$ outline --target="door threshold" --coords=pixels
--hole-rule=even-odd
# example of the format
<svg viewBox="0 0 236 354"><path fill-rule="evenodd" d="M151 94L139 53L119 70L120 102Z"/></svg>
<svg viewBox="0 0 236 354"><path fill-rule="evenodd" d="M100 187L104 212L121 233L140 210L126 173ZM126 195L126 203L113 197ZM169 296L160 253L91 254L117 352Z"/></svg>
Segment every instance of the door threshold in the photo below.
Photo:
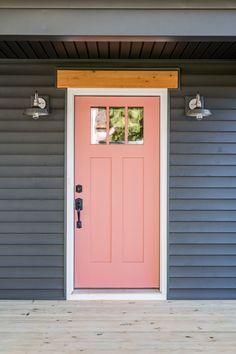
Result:
<svg viewBox="0 0 236 354"><path fill-rule="evenodd" d="M75 289L72 293L68 298L70 300L88 300L86 301L93 300L147 300L166 300L165 294L161 293L159 289Z"/></svg>

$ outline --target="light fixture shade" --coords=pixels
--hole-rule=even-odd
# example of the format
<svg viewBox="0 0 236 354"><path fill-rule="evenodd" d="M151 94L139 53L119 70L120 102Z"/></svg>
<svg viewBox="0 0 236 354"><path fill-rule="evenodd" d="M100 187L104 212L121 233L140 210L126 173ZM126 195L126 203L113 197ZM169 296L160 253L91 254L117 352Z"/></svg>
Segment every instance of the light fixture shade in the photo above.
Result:
<svg viewBox="0 0 236 354"><path fill-rule="evenodd" d="M40 116L47 116L49 113L49 97L44 95L43 96L39 96L37 91L34 92L36 93L32 96L31 97L31 107L24 110L24 114L31 117L35 120L39 119Z"/></svg>
<svg viewBox="0 0 236 354"><path fill-rule="evenodd" d="M197 95L194 97L190 97L186 96L185 101L185 114L186 116L195 118L198 120L204 119L203 118L211 115L212 114L210 110L204 108L204 99L198 92Z"/></svg>
<svg viewBox="0 0 236 354"><path fill-rule="evenodd" d="M190 117L192 117L198 119L203 119L201 118L209 116L213 113L210 112L210 110L201 108L196 108L192 110L188 110L186 115Z"/></svg>
<svg viewBox="0 0 236 354"><path fill-rule="evenodd" d="M31 116L33 119L37 120L40 116L47 116L49 113L47 109L43 109L36 107L33 107L25 109L24 114L28 116Z"/></svg>

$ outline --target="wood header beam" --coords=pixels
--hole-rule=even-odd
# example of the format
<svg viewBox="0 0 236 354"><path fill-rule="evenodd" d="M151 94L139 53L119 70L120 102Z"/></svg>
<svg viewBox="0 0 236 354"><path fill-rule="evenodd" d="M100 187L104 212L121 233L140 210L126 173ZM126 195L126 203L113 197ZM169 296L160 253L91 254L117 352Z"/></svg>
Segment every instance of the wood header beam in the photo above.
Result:
<svg viewBox="0 0 236 354"><path fill-rule="evenodd" d="M59 69L57 72L57 88L170 88L175 89L179 87L179 69L167 70L118 70L67 70Z"/></svg>

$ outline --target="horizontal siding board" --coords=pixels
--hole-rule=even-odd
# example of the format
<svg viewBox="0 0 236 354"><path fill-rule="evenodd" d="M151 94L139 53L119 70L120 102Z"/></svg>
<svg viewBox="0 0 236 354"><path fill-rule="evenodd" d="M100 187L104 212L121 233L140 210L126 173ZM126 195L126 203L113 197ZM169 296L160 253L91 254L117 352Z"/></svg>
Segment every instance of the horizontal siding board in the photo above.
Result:
<svg viewBox="0 0 236 354"><path fill-rule="evenodd" d="M42 222L61 222L62 219L63 221L63 211L34 211L28 210L30 211L11 211L11 213L8 212L10 211L0 211L0 223L3 222L7 222L11 223L12 222Z"/></svg>
<svg viewBox="0 0 236 354"><path fill-rule="evenodd" d="M236 253L236 245L234 244L208 244L206 239L206 241L202 244L171 244L170 247L169 252L170 256L173 255L183 255L181 256L190 255L226 255L224 256L231 255L235 255Z"/></svg>
<svg viewBox="0 0 236 354"><path fill-rule="evenodd" d="M170 215L169 217L170 221L183 221L187 220L191 222L192 221L197 221L201 222L206 221L214 221L218 222L223 221L232 221L232 222L236 220L235 216L236 214L235 210L233 211L213 211L209 210L199 211L193 211L186 210L182 211L170 211ZM0 221L1 219L1 212L0 214Z"/></svg>
<svg viewBox="0 0 236 354"><path fill-rule="evenodd" d="M64 202L61 198L61 200L51 198L51 199L31 199L24 199L24 201L21 197L18 201L14 198L12 199L0 200L0 210L3 211L25 211L51 211L49 210L56 211L63 211L64 209Z"/></svg>
<svg viewBox="0 0 236 354"><path fill-rule="evenodd" d="M16 244L18 245L1 245L0 250L0 256L5 256L9 255L14 256L40 256L38 255L47 256L53 255L58 256L63 256L63 245L41 245L43 244L37 245L30 245L32 244L26 245L20 245Z"/></svg>
<svg viewBox="0 0 236 354"><path fill-rule="evenodd" d="M226 132L235 132L236 130L236 121L216 121L213 119L209 121L209 120L198 121L191 118L191 122L187 116L185 121L175 121L171 123L171 128L172 132L176 131L177 132Z"/></svg>
<svg viewBox="0 0 236 354"><path fill-rule="evenodd" d="M0 189L0 200L10 200L8 199L18 200L63 200L64 196L64 193L63 189L54 189L50 188L40 189L31 189L28 188L24 189Z"/></svg>
<svg viewBox="0 0 236 354"><path fill-rule="evenodd" d="M223 266L236 266L236 255L201 255L202 256L196 255L183 256L179 255L172 255L169 259L169 265L172 267L178 266L189 267L198 266L202 267L204 266L208 267L208 266L212 267L214 266L218 267ZM220 285L219 283L219 287L220 289Z"/></svg>
<svg viewBox="0 0 236 354"><path fill-rule="evenodd" d="M209 245L216 245L235 245L236 243L236 239L235 234L234 232L230 233L223 232L210 233L197 232L193 233L171 233L170 236L171 236L170 245L175 244L191 245L192 244L196 245L198 244L202 245L206 245L206 248L211 246Z"/></svg>
<svg viewBox="0 0 236 354"><path fill-rule="evenodd" d="M236 232L236 221L234 222L218 222L214 221L210 222L203 221L201 222L179 221L177 222L170 222L170 232Z"/></svg>
<svg viewBox="0 0 236 354"><path fill-rule="evenodd" d="M170 285L173 289L174 288L178 287L178 289L182 289L180 288L187 289L185 288L194 289L218 289L220 283L220 288L222 289L226 288L231 289L235 289L236 292L236 279L235 277L229 278L220 277L214 278L211 277L207 278L201 278L203 277L195 278L183 278L177 277L179 278L170 278Z"/></svg>
<svg viewBox="0 0 236 354"><path fill-rule="evenodd" d="M236 291L235 289L231 289L227 288L221 289L220 284L217 290L216 288L213 289L206 288L204 289L172 289L170 293L169 294L169 299L182 300L187 300L191 299L200 300L233 300L235 299Z"/></svg>
<svg viewBox="0 0 236 354"><path fill-rule="evenodd" d="M38 256L11 256L7 255L7 256L4 255L0 257L0 267L30 267L28 268L35 267L63 267L64 265L64 258L61 256L53 256L55 255L45 256L42 255Z"/></svg>
<svg viewBox="0 0 236 354"><path fill-rule="evenodd" d="M55 80L53 75L40 75L34 74L36 75L32 75L25 73L25 75L21 73L21 75L15 74L14 76L14 73L6 75L0 73L1 77L1 86L8 87L32 87L32 91L34 92L36 86L40 91L40 87L50 86L53 87L55 86ZM9 66L8 69L9 71Z"/></svg>
<svg viewBox="0 0 236 354"><path fill-rule="evenodd" d="M49 289L36 289L38 290L32 289L2 289L0 292L0 299L3 300L34 300L38 299L43 300L53 300L57 299L60 300L64 298L64 290L60 289L61 290Z"/></svg>
<svg viewBox="0 0 236 354"><path fill-rule="evenodd" d="M173 199L224 199L222 200L229 199L236 199L236 189L230 188L170 188L170 198Z"/></svg>
<svg viewBox="0 0 236 354"><path fill-rule="evenodd" d="M30 150L30 154L35 156L43 154L46 155L56 155L56 154L60 155L64 153L64 146L63 141L60 143L55 143L57 144L49 143L27 143L21 142L17 143L13 143L9 144L8 142L4 143L6 144L0 143L0 155L4 155L8 154L8 156L19 154L17 155L28 155Z"/></svg>
<svg viewBox="0 0 236 354"><path fill-rule="evenodd" d="M30 234L20 233L6 234L0 233L0 245L37 245L35 246L42 245L63 245L64 243L64 234L62 233L46 233L44 234L40 233L36 233ZM1 267L0 270L1 272Z"/></svg>
<svg viewBox="0 0 236 354"><path fill-rule="evenodd" d="M22 279L26 279L28 278L35 279L36 283L38 278L44 279L43 278L49 279L58 278L63 279L64 275L63 267L30 267L32 268L24 267L4 267L4 269L0 267L0 281L3 279L15 279L17 278Z"/></svg>
<svg viewBox="0 0 236 354"><path fill-rule="evenodd" d="M4 143L8 144L17 143L27 143L42 144L46 143L48 144L63 143L64 141L64 133L62 132L42 132L30 132L0 132L0 138L1 144Z"/></svg>
<svg viewBox="0 0 236 354"><path fill-rule="evenodd" d="M236 201L233 199L219 199L217 200L213 199L207 200L209 199L204 199L205 197L201 198L203 199L174 199L170 200L170 210L221 210L225 211L230 210L235 210L236 212Z"/></svg>
<svg viewBox="0 0 236 354"><path fill-rule="evenodd" d="M194 86L188 85L184 86L182 91L178 90L173 91L172 93L172 97L175 98L182 98L183 92L184 90L184 95L189 96L196 96L196 92L200 92L205 98L205 100L208 99L216 99L220 96L220 100L226 98L235 98L236 96L236 88L233 82L232 83L232 84L229 83L222 85L219 84L214 86L211 86L211 84L206 82L200 85L196 85L198 84L194 82L191 84ZM196 80L196 77L194 77L194 80Z"/></svg>
<svg viewBox="0 0 236 354"><path fill-rule="evenodd" d="M236 154L236 146L235 142L231 142L219 143L216 142L212 143L195 143L179 141L180 142L174 143L176 142L172 142L170 148L170 153L179 154L203 154L201 155L208 154L219 154L217 155L226 154L230 155L232 154Z"/></svg>
<svg viewBox="0 0 236 354"><path fill-rule="evenodd" d="M27 188L31 189L35 188L37 189L56 188L63 189L64 185L64 178L62 177L1 177L0 180L0 187L2 186L6 188L21 189L27 189ZM1 202L0 200L0 204L1 206ZM0 205L0 209L1 211L1 207Z"/></svg>
<svg viewBox="0 0 236 354"><path fill-rule="evenodd" d="M29 85L25 86L23 84L20 86L8 86L2 85L2 81L0 83L0 95L3 99L5 97L7 98L12 97L17 98L21 97L23 98L27 98L30 102L30 98L34 93L34 89L31 88L33 87L27 86ZM53 86L46 85L44 86L40 85L39 91L39 95L50 95L50 97L59 98L63 99L64 101L64 90L55 89L55 87ZM2 79L2 75L1 78Z"/></svg>
<svg viewBox="0 0 236 354"><path fill-rule="evenodd" d="M230 166L226 165L222 166L214 165L216 166L194 166L196 165L188 166L178 166L172 165L170 169L170 175L173 176L225 176L232 176L232 177L236 176L236 166Z"/></svg>
<svg viewBox="0 0 236 354"><path fill-rule="evenodd" d="M172 132L171 135L171 141L175 142L179 142L184 143L182 142L188 143L186 142L193 143L234 143L236 140L236 133L226 132L197 132L192 131L188 132Z"/></svg>
<svg viewBox="0 0 236 354"><path fill-rule="evenodd" d="M36 233L40 231L42 233L60 233L64 232L63 220L61 223L55 222L17 222L5 223L1 222L0 224L1 232L4 233Z"/></svg>
<svg viewBox="0 0 236 354"><path fill-rule="evenodd" d="M218 73L215 65L212 69L214 71L211 73L210 65L204 70L200 64L194 74L194 69L192 65L189 65L189 67L181 78L181 83L184 90L187 87L194 87L192 88L199 87L204 88L204 86L213 88L218 87L232 86L234 88L236 79L235 71L235 67L234 63L231 67L231 75L230 72L230 68L223 68L223 65L218 67ZM221 73L223 69L224 73ZM221 98L222 91L220 95Z"/></svg>
<svg viewBox="0 0 236 354"><path fill-rule="evenodd" d="M63 166L49 166L45 167L37 166L28 166L30 165L22 167L23 166L3 166L5 167L0 166L0 175L3 177L12 177L16 176L21 177L27 177L25 176L32 177L51 177L49 176L56 177L63 177L64 175L64 170Z"/></svg>
<svg viewBox="0 0 236 354"><path fill-rule="evenodd" d="M25 278L21 279L17 278L13 279L8 279L2 278L4 279L0 279L0 290L3 289L13 290L20 289L26 290L29 289L29 290L36 289L51 289L55 290L62 289L63 287L63 279L51 278L45 278L29 279Z"/></svg>
<svg viewBox="0 0 236 354"><path fill-rule="evenodd" d="M172 267L169 274L171 278L186 278L190 277L194 279L199 277L200 278L206 278L210 277L215 278L217 275L217 279L222 277L227 278L235 278L236 268L235 266L229 267L231 266L219 267L200 267L202 266L196 267L181 267L175 266L177 267Z"/></svg>
<svg viewBox="0 0 236 354"><path fill-rule="evenodd" d="M55 121L55 120L51 122L42 120L34 121L31 120L25 121L16 120L11 122L11 126L8 121L1 121L0 119L0 131L3 132L43 132L47 131L48 132L52 131L53 132L63 132L64 130L64 122L62 121Z"/></svg>
<svg viewBox="0 0 236 354"><path fill-rule="evenodd" d="M174 187L189 188L189 187L196 188L235 188L236 186L236 176L234 177L217 177L213 176L209 177L193 177L195 176L187 177L180 176L176 177L176 176L170 178L170 187L176 188Z"/></svg>
<svg viewBox="0 0 236 354"><path fill-rule="evenodd" d="M217 166L221 165L226 166L230 165L234 166L235 165L236 155L231 155L223 154L219 155L215 154L216 155L208 154L210 155L204 154L206 155L196 154L181 154L181 155L172 153L171 158L170 157L170 162L172 166L179 166L177 165L184 166L188 165L193 166L200 165L200 166L204 165L211 166L209 165Z"/></svg>
<svg viewBox="0 0 236 354"><path fill-rule="evenodd" d="M26 75L26 76L30 75L34 75L36 78L40 76L44 76L47 75L53 78L53 74L55 70L55 66L54 64L50 64L40 65L37 63L32 61L27 63L27 65L23 64L22 63L17 61L12 65L9 64L9 62L5 62L1 63L0 70L0 74L1 76L10 75L14 75L17 77Z"/></svg>
<svg viewBox="0 0 236 354"><path fill-rule="evenodd" d="M30 153L29 151L27 155L10 155L12 156L4 155L0 155L0 166L50 166L48 167L55 166L63 166L64 160L64 156L62 155L38 155L36 156L28 154Z"/></svg>

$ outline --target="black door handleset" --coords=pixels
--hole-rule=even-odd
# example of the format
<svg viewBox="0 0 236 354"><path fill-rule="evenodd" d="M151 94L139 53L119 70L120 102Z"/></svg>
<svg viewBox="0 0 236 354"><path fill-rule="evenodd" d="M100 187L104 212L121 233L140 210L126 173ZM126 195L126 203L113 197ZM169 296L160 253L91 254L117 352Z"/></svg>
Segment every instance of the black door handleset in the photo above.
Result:
<svg viewBox="0 0 236 354"><path fill-rule="evenodd" d="M82 228L82 224L80 212L83 210L83 199L81 198L76 198L75 201L75 208L77 211L78 221L77 219L77 224L76 224L78 229ZM82 186L83 185L76 185L76 191L77 193L81 193L83 189Z"/></svg>

